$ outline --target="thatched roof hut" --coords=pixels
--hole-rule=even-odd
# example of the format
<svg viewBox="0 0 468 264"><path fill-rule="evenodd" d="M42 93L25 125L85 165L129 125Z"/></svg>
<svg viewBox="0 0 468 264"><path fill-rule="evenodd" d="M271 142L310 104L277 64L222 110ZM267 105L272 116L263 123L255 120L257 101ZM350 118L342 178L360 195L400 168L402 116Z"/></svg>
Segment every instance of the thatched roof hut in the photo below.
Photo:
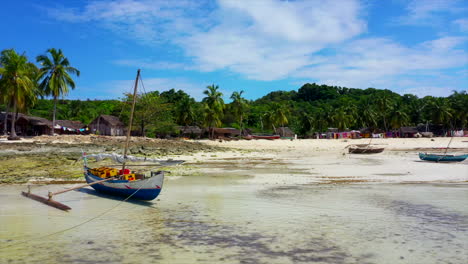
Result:
<svg viewBox="0 0 468 264"><path fill-rule="evenodd" d="M17 118L15 124L15 128L17 135L22 136L34 136L46 134L50 134L52 130L52 122L49 120L41 117L29 116L24 114L18 113ZM4 132L3 131L4 125L5 112L0 112L0 131ZM7 131L10 131L11 127L11 118L16 114L9 112L7 119Z"/></svg>
<svg viewBox="0 0 468 264"><path fill-rule="evenodd" d="M61 134L81 134L85 132L85 128L87 126L85 125L79 121L65 120L56 120L55 123L55 132Z"/></svg>
<svg viewBox="0 0 468 264"><path fill-rule="evenodd" d="M407 137L411 138L415 136L414 135L418 133L418 131L416 127L401 127L400 129L400 133L401 137Z"/></svg>
<svg viewBox="0 0 468 264"><path fill-rule="evenodd" d="M295 135L294 131L293 131L288 127L278 127L275 132L277 133L275 134L279 134L282 137L294 137Z"/></svg>
<svg viewBox="0 0 468 264"><path fill-rule="evenodd" d="M207 129L207 133L208 131L210 136L213 132L214 138L227 138L236 137L240 136L240 130L235 128L210 128L212 129Z"/></svg>
<svg viewBox="0 0 468 264"><path fill-rule="evenodd" d="M123 136L125 133L125 126L120 120L118 117L109 115L100 115L89 124L88 126L91 132L92 133L96 133L100 135L119 136Z"/></svg>
<svg viewBox="0 0 468 264"><path fill-rule="evenodd" d="M202 129L197 126L180 126L176 129L178 129L180 133L180 136L194 138L198 138L202 135L203 131Z"/></svg>

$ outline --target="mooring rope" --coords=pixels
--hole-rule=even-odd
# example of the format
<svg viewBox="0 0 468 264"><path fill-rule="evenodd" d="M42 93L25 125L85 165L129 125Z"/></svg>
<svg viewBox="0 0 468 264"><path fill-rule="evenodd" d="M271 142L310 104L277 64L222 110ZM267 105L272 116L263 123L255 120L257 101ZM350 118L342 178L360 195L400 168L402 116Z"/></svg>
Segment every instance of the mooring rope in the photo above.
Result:
<svg viewBox="0 0 468 264"><path fill-rule="evenodd" d="M83 222L70 227L65 229L61 230L48 234L34 238L30 239L25 239L21 241L1 247L0 245L0 250L11 247L15 246L29 242L42 239L66 232L79 227L83 225L99 218L116 208L128 200L144 187L148 184L148 182L144 184L138 189L133 193L126 198L107 210Z"/></svg>

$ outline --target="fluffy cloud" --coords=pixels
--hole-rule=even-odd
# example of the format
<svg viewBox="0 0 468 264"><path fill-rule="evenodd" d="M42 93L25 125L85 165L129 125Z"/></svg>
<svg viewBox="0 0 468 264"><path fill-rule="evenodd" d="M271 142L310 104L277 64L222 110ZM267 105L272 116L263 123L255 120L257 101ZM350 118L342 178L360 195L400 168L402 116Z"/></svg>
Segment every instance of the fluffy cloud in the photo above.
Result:
<svg viewBox="0 0 468 264"><path fill-rule="evenodd" d="M451 13L453 14L465 12L467 11L466 8L462 7L463 0L412 0L406 7L406 14L400 17L397 21L402 24L413 25L434 25L437 20L442 19L441 14Z"/></svg>
<svg viewBox="0 0 468 264"><path fill-rule="evenodd" d="M397 88L424 82L402 82L398 80L431 79L443 70L466 66L467 50L459 47L467 42L465 37L446 36L409 46L385 37L361 37L368 32L364 15L367 10L358 0L291 1L269 0L241 1L234 0L204 1L187 1L117 0L108 2L90 2L81 9L62 8L50 10L50 14L60 20L79 23L91 22L113 31L119 35L138 39L150 46L161 46L161 41L182 48L188 63L122 59L114 61L118 65L137 65L152 69L176 69L206 72L225 70L250 79L267 81L291 78L301 78L329 84L358 87ZM462 11L459 1L442 1L438 0L416 1L408 3L406 18L399 19L401 23L423 23L442 13L458 13ZM463 29L466 25L466 19L460 19L453 22ZM166 79L155 79L161 87L171 83ZM177 80L181 88L188 87L188 82Z"/></svg>
<svg viewBox="0 0 468 264"><path fill-rule="evenodd" d="M465 66L466 61L460 58L468 58L468 53L462 49L456 48L465 45L468 38L454 37L445 37L422 43L413 47L406 47L391 40L379 38L375 39L364 39L353 41L336 49L335 55L327 57L327 60L314 67L306 67L296 72L295 77L316 79L318 82L336 85L358 87L374 87L404 90L407 85L418 87L425 84L426 80L434 85L434 80L440 78L438 71L442 69ZM417 81L405 83L397 80L410 78Z"/></svg>

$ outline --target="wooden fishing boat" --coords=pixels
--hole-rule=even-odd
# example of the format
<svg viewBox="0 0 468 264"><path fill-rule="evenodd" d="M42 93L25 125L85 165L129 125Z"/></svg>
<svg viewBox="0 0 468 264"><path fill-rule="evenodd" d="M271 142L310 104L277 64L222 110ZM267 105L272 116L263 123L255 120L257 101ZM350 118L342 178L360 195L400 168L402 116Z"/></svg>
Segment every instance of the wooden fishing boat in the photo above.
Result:
<svg viewBox="0 0 468 264"><path fill-rule="evenodd" d="M378 147L373 145L367 144L355 144L357 145L353 145L349 146L349 153L352 154L371 154L380 153L384 151L384 147Z"/></svg>
<svg viewBox="0 0 468 264"><path fill-rule="evenodd" d="M153 200L158 196L162 188L164 177L164 171L151 171L149 176L126 169L126 161L134 161L157 162L153 165L165 166L183 163L182 161L148 159L144 157L136 157L127 155L129 145L130 131L132 126L137 90L138 82L140 75L140 70L138 70L135 82L132 107L131 111L124 152L122 156L115 154L105 154L83 155L84 165L84 175L88 184L97 191L113 195L117 195L135 199L146 200ZM105 158L110 158L122 164L122 170L104 167L92 169L87 166L87 158L93 157L97 160ZM116 177L113 180L92 184L110 177Z"/></svg>
<svg viewBox="0 0 468 264"><path fill-rule="evenodd" d="M164 177L164 171L158 171L156 172L151 172L151 177L147 178L143 178L136 180L116 179L92 185L90 186L96 190L96 191L108 194L126 197L131 197L132 199L145 200L152 200L156 198L160 193L163 185ZM85 167L85 178L88 184L103 180L101 177L97 176L92 173L92 169Z"/></svg>
<svg viewBox="0 0 468 264"><path fill-rule="evenodd" d="M269 140L280 139L280 135L252 135L252 138L255 139L265 139Z"/></svg>
<svg viewBox="0 0 468 264"><path fill-rule="evenodd" d="M435 154L419 153L419 157L420 159L425 161L442 162L459 162L464 161L467 157L468 159L468 154L460 155L451 155L439 154Z"/></svg>
<svg viewBox="0 0 468 264"><path fill-rule="evenodd" d="M153 200L160 194L164 179L164 171L151 171L148 176L142 173L138 173L127 168L126 167L128 161L132 161L153 162L153 164L148 164L130 165L133 166L168 166L180 164L184 162L180 160L160 160L141 157L128 156L127 154L129 147L130 136L136 100L137 86L140 74L140 70L138 70L134 89L132 106L129 123L129 129L127 129L127 133L124 151L124 155L110 154L97 154L87 155L83 153L84 169L84 174L87 184L55 192L48 192L48 198L31 193L29 187L28 192L22 192L22 195L32 199L65 211L70 210L69 206L53 200L53 196L74 190L90 186L99 192L114 195L126 197L126 199ZM117 162L122 164L121 170L114 168L105 167L95 168L89 168L87 162L88 158L94 158L98 161L105 158L110 158Z"/></svg>
<svg viewBox="0 0 468 264"><path fill-rule="evenodd" d="M164 177L164 171L151 171L149 175L147 175L126 169L119 169L108 167L90 168L87 163L89 158L94 158L98 161L107 158L109 158L119 163L124 163L129 161L136 162L140 161L145 162L150 162L154 163L149 166L171 166L183 163L185 161L179 160L159 160L142 157L126 156L115 154L95 154L87 155L83 154L84 168L84 175L87 183L94 189L99 192L141 200L154 200L160 193L163 185ZM109 178L112 178L108 181L102 181ZM141 164L140 166L145 166L145 164Z"/></svg>

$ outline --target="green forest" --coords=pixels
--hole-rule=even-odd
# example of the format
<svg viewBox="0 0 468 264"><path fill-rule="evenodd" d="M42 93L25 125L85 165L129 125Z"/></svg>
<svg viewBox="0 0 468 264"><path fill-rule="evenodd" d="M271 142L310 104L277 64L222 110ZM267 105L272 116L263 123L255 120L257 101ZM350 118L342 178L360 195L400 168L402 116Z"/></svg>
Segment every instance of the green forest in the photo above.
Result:
<svg viewBox="0 0 468 264"><path fill-rule="evenodd" d="M202 101L197 101L184 91L173 89L162 92L155 91L138 95L133 129L143 135L152 137L177 133L176 126L225 127L232 127L240 129L249 129L255 133L272 133L276 128L287 126L300 136L307 137L316 132L323 132L332 127L342 131L367 128L374 132L395 130L404 126L435 125L446 131L465 129L468 121L468 94L464 91L460 92L454 91L449 97L439 97L427 96L422 98L409 94L401 95L390 90L373 88L361 89L306 83L296 91L275 91L255 100L246 100L244 91L240 90L228 95L222 94L218 85L214 84L207 86ZM72 76L78 77L80 72L71 66L61 50L50 49L48 54L38 56L37 61L43 68L38 68L23 55L18 54L13 50L3 50L0 57L0 106L3 111L19 112L54 120L75 120L88 124L100 114L115 115L125 123L129 121L131 94L124 94L117 100L64 100L69 88L76 88ZM229 97L228 102L223 101Z"/></svg>

